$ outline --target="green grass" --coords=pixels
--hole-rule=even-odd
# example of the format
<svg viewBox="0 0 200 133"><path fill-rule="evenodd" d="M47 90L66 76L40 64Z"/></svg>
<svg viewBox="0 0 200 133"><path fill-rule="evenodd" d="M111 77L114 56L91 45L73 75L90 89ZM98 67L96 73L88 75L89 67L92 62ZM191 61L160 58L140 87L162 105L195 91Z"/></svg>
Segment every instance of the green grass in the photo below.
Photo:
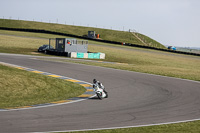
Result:
<svg viewBox="0 0 200 133"><path fill-rule="evenodd" d="M38 104L53 102L70 98L80 95L85 92L85 88L77 84L60 79L58 79L50 77L43 75L37 74L23 70L21 70L14 68L2 65L0 65L0 96L0 108L5 108L23 106Z"/></svg>
<svg viewBox="0 0 200 133"><path fill-rule="evenodd" d="M140 72L153 74L180 78L193 80L200 81L200 58L191 56L179 55L171 53L167 53L155 51L149 51L138 49L131 48L127 49L126 47L110 47L106 46L90 45L89 48L90 51L99 51L105 53L106 53L106 59L101 61L104 61L115 62L115 64L107 63L96 62L92 62L73 60L67 60L49 59L51 60L60 61L64 61L78 63L90 65L94 65L99 66L132 71Z"/></svg>
<svg viewBox="0 0 200 133"><path fill-rule="evenodd" d="M19 37L10 36L0 35L0 52L7 53L12 53L27 54L31 54L32 52L36 52L38 47L44 44L48 44L48 40L46 39L33 39L29 38Z"/></svg>
<svg viewBox="0 0 200 133"><path fill-rule="evenodd" d="M47 34L31 33L24 32L8 31L4 30L0 30L0 52L5 53L25 54L29 54L29 55L33 54L40 55L45 55L41 53L36 52L39 47L40 46L44 44L49 44L49 38L57 38L64 37L64 36L51 35ZM67 37L65 35L66 39ZM12 36L13 35L15 36Z"/></svg>
<svg viewBox="0 0 200 133"><path fill-rule="evenodd" d="M96 33L100 34L100 37L105 40L115 41L122 42L131 43L140 45L144 45L144 44L129 32L119 31L111 30L96 28L87 27L77 26L65 25L48 23L36 22L30 21L14 20L0 19L0 26L3 27L17 28L36 29L41 29L46 30L53 31L70 34L76 35L83 36L88 34L88 31L96 31ZM148 44L152 43L151 44L150 46L154 47L165 48L163 45L156 41L144 35L138 33L140 37L144 38Z"/></svg>
<svg viewBox="0 0 200 133"><path fill-rule="evenodd" d="M89 44L97 44L95 45L89 45L88 50L92 52L99 52L106 53L106 59L101 61L106 61L120 63L120 64L99 63L78 61L69 61L72 62L86 64L113 68L147 73L160 75L180 78L189 79L193 80L200 81L200 58L192 56L184 55L180 55L172 53L167 53L159 51L153 50L147 50L139 48L127 47L128 46L115 45L97 42L89 41ZM43 39L33 38L20 37L4 35L0 35L0 52L13 53L27 54L40 55L46 55L41 53L36 52L38 47L44 44L48 44L47 34L37 34L37 37L44 37ZM17 35L36 36L36 33L32 33L30 34L18 32L13 32L9 31L9 32ZM0 33L5 33L5 31L0 31Z"/></svg>

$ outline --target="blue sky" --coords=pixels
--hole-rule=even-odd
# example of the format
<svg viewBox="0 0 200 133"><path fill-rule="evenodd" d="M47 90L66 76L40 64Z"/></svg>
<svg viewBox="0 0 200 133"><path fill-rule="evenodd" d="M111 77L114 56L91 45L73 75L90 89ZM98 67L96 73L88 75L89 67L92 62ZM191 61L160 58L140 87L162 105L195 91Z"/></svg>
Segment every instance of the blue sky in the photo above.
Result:
<svg viewBox="0 0 200 133"><path fill-rule="evenodd" d="M130 29L135 30L152 38L165 45L181 46L194 47L200 47L200 4L200 0L0 0L0 18L7 18L15 19L47 22L56 23L68 24L73 25L88 26L111 29L128 31Z"/></svg>

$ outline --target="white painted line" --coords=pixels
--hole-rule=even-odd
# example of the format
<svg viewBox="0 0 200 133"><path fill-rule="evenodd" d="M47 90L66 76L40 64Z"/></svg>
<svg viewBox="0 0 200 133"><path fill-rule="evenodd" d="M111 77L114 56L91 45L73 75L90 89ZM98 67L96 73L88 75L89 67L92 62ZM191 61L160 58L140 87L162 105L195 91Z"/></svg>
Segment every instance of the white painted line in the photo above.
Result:
<svg viewBox="0 0 200 133"><path fill-rule="evenodd" d="M45 133L49 132L47 133L63 132L74 132L85 131L89 131L104 130L118 129L131 128L141 127L156 126L163 125L174 124L187 122L191 122L195 121L200 120L200 118L198 119L186 120L180 121L170 122L162 123L152 124L142 125L128 126L117 127L103 128L89 129L72 130L55 131L51 131L39 132L31 132L34 133Z"/></svg>
<svg viewBox="0 0 200 133"><path fill-rule="evenodd" d="M95 95L94 95L90 97L89 97L86 99L81 99L68 102L62 103L52 104L41 106L34 106L36 107L32 106L34 107L25 108L11 109L5 110L7 109L3 110L0 110L0 112L3 111L1 112L10 111L15 111L24 110L33 109L37 109L42 108L55 106L69 104L83 101L88 99L91 98L95 97ZM46 104L48 104L47 102Z"/></svg>

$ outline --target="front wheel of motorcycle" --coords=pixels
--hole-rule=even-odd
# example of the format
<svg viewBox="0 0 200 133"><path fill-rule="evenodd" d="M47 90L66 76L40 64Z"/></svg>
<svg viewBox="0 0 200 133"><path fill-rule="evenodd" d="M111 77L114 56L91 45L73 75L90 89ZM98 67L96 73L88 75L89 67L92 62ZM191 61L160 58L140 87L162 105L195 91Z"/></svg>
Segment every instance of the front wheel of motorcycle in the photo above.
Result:
<svg viewBox="0 0 200 133"><path fill-rule="evenodd" d="M98 93L97 94L98 98L101 100L102 100L102 96Z"/></svg>
<svg viewBox="0 0 200 133"><path fill-rule="evenodd" d="M107 91L104 90L105 95L106 94L105 98L108 98L108 94Z"/></svg>
<svg viewBox="0 0 200 133"><path fill-rule="evenodd" d="M108 98L108 93L106 93L106 97L104 98Z"/></svg>

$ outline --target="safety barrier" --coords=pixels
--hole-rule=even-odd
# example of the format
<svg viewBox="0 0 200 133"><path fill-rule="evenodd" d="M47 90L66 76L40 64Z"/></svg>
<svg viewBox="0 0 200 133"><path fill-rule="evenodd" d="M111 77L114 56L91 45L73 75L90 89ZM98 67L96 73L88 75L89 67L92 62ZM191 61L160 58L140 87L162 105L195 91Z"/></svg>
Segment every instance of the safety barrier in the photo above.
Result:
<svg viewBox="0 0 200 133"><path fill-rule="evenodd" d="M83 53L75 52L71 52L69 55L69 57L74 58L83 58L96 59L105 59L105 53Z"/></svg>
<svg viewBox="0 0 200 133"><path fill-rule="evenodd" d="M72 37L84 39L96 41L100 42L109 43L120 45L122 45L122 42L112 41L99 39L95 39L82 36L75 35L71 34L61 33L62 32L51 31L39 29L30 29L16 28L0 27L1 30L5 30L18 31L28 32L41 33L52 34L56 35L60 35ZM124 46L138 47L141 48L152 49L162 51L174 53L185 54L189 55L200 56L200 54L196 53L185 52L179 51L171 50L160 48L153 47L149 46L144 46L136 44L127 43L123 43Z"/></svg>

